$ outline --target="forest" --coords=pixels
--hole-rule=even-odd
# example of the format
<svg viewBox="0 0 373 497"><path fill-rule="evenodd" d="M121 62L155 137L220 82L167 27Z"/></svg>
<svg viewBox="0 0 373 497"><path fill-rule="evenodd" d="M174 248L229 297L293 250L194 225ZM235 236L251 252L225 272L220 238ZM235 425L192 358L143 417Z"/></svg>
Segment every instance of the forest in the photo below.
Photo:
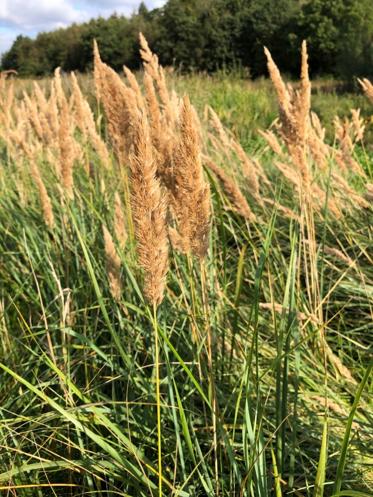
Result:
<svg viewBox="0 0 373 497"><path fill-rule="evenodd" d="M236 0L169 0L163 7L150 10L142 3L130 17L114 14L109 18L96 18L82 24L74 24L66 28L39 33L35 39L22 35L18 36L9 50L3 54L1 65L3 70L14 69L23 77L49 75L58 65L65 71L89 71L92 66L92 40L96 39L100 47L103 60L116 70L121 70L123 64L132 69L137 69L141 63L138 53L138 32L143 32L164 66L173 66L182 71L195 71L240 70L254 78L266 73L266 63L263 51L263 44L269 48L285 73L295 77L297 73L297 61L302 40L307 40L311 64L311 76L332 76L346 80L359 75L370 76L373 72L373 2L369 0Z"/></svg>

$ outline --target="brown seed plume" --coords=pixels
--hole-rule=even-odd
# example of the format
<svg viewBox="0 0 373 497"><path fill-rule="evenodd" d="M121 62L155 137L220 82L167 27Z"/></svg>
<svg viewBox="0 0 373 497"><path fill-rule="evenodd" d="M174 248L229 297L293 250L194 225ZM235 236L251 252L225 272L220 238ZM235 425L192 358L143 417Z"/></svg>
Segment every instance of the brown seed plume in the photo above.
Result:
<svg viewBox="0 0 373 497"><path fill-rule="evenodd" d="M128 153L131 144L130 127L132 115L137 106L137 101L135 92L130 88L126 87L117 73L101 61L98 49L96 42L94 42L94 71L96 90L97 95L101 100L107 117L108 129L116 155L120 164L126 163L128 159Z"/></svg>
<svg viewBox="0 0 373 497"><path fill-rule="evenodd" d="M280 131L285 144L291 157L295 167L300 171L302 179L302 187L308 188L311 179L306 154L307 133L309 118L311 87L308 75L308 67L306 43L303 41L302 48L301 83L300 89L296 92L286 86L282 79L281 75L267 48L264 49L267 59L267 64L269 73L277 94L279 106L281 126Z"/></svg>
<svg viewBox="0 0 373 497"><path fill-rule="evenodd" d="M133 144L129 159L130 169L131 203L137 243L138 261L144 272L144 295L149 302L154 305L159 305L163 299L168 267L168 243L166 219L166 207L165 198L162 194L160 185L156 175L156 168L150 134L149 124L145 115L141 110L137 110L132 123L132 134Z"/></svg>
<svg viewBox="0 0 373 497"><path fill-rule="evenodd" d="M150 75L157 87L158 94L163 105L163 109L166 121L170 124L175 123L177 116L177 111L171 97L167 87L164 69L159 65L158 58L150 49L145 37L140 32L139 36L140 46L140 52L143 62L145 72Z"/></svg>
<svg viewBox="0 0 373 497"><path fill-rule="evenodd" d="M195 112L191 105L188 97L184 97L181 108L179 130L180 134L174 156L174 167L175 189L173 193L173 207L176 217L178 230L186 252L190 251L199 257L203 257L207 254L210 223L210 191L208 183L204 180L201 156L201 146L199 128L199 122Z"/></svg>

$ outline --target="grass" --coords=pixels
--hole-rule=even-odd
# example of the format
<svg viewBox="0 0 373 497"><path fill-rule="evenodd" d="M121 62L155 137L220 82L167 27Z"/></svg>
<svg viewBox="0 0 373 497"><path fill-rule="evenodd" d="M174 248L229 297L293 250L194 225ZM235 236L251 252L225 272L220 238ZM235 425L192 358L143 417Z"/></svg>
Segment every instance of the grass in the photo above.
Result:
<svg viewBox="0 0 373 497"><path fill-rule="evenodd" d="M48 231L43 222L36 190L27 174L23 179L27 203L20 202L17 181L19 167L1 148L0 199L0 489L5 495L30 496L250 496L367 496L372 492L373 478L371 443L371 349L373 285L371 210L358 209L338 220L315 215L315 252L306 247L311 235L302 224L284 217L275 206L263 208L247 197L259 221L250 223L231 210L225 193L211 175L213 210L209 255L203 263L172 251L166 298L156 313L144 301L140 288L141 275L136 264L133 239L121 251L123 296L119 303L112 298L106 272L102 223L112 231L113 196L119 180L113 171L104 170L90 151L90 159L95 166L89 178L82 167L75 168L75 199L61 209L56 181L47 163L42 168L56 218L56 228ZM273 200L298 210L291 186L279 179L271 168L273 156L254 134L256 127L266 128L278 114L268 82L244 83L237 79L193 75L172 80L179 93L188 91L201 114L205 103L213 106L246 147L261 160L273 177ZM346 112L351 102L362 102L358 96L316 95L315 103L327 125L336 111ZM373 160L368 143L357 152L371 182ZM326 246L337 249L354 261L352 265L326 251ZM315 268L317 277L314 282L308 275ZM325 342L333 355L326 355Z"/></svg>

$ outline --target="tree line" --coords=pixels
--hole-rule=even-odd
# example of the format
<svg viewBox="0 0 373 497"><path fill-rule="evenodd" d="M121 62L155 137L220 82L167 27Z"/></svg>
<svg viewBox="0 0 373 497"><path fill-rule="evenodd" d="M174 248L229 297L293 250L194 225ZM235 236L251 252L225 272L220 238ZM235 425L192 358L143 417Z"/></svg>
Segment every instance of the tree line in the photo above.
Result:
<svg viewBox="0 0 373 497"><path fill-rule="evenodd" d="M2 70L15 69L22 76L43 76L49 74L58 66L67 71L75 70L84 72L92 68L92 40L97 39L103 60L119 71L124 64L133 70L140 65L138 47L138 32L142 31L163 65L173 65L184 71L196 70L212 72L221 69L244 68L249 71L251 76L256 77L266 73L266 65L263 53L263 44L267 46L283 70L291 75L298 74L299 48L302 40L307 39L313 75L330 75L346 78L356 75L373 75L373 0L169 0L163 7L150 10L142 3L130 17L114 14L108 20L100 17L81 24L74 24L66 28L41 33L34 39L22 35L18 36L9 50L2 56L1 65Z"/></svg>

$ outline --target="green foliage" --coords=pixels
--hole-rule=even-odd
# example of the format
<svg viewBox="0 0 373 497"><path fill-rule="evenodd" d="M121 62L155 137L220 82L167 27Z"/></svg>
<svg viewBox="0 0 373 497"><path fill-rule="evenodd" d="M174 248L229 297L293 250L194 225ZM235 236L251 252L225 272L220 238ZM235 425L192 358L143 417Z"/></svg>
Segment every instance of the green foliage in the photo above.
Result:
<svg viewBox="0 0 373 497"><path fill-rule="evenodd" d="M92 161L90 178L78 163L75 168L76 200L61 207L61 193L53 171L48 164L39 164L52 201L57 224L53 230L45 229L36 190L28 173L28 166L11 162L1 146L0 203L0 490L20 497L85 496L146 497L159 494L157 414L156 405L160 399L163 496L188 497L261 497L322 496L361 497L369 495L369 443L371 438L370 349L373 271L369 249L373 243L368 210L359 210L336 221L315 217L315 263L322 280L316 310L322 312L323 325L313 318L303 251L310 243L299 222L286 218L273 206L262 207L246 195L259 220L250 224L231 210L223 190L212 177L213 216L209 255L203 264L172 251L167 294L156 319L144 303L138 284L140 277L131 240L121 252L123 294L120 303L112 299L106 270L102 223L113 233L112 194L119 184L117 171L108 171L88 149L87 154ZM212 102L225 121L244 128L243 139L273 118L274 105L267 85L259 81L248 91L242 91L242 81L216 76L174 78L173 84L191 94L199 109ZM274 181L264 194L291 208L299 209L291 186ZM317 339L323 335L332 350L356 381L352 382L325 359ZM258 141L244 142L272 174L273 155ZM217 450L213 445L211 396L216 395ZM324 246L340 250L354 261L353 265L325 253ZM212 369L206 360L205 341L207 331L212 332ZM156 336L159 341L160 395L156 395ZM20 191L27 193L27 205L20 203ZM362 151L361 162L373 159ZM331 100L334 111L338 100Z"/></svg>
<svg viewBox="0 0 373 497"><path fill-rule="evenodd" d="M91 67L92 39L98 40L104 60L119 71L124 63L131 68L139 67L138 44L138 32L142 31L158 54L163 65L175 65L183 70L201 70L209 72L228 67L247 67L253 76L266 75L266 63L263 53L263 45L268 46L276 60L285 72L293 75L298 74L297 60L301 40L308 39L312 72L319 74L332 74L348 78L358 75L370 76L373 71L373 3L369 0L193 0L169 0L162 8L149 10L142 3L137 12L128 18L114 14L108 19L98 18L85 23L37 35L35 40L22 36L18 37L8 52L2 56L2 69L15 69L23 76L48 74L59 65L66 71L74 70L85 71Z"/></svg>

